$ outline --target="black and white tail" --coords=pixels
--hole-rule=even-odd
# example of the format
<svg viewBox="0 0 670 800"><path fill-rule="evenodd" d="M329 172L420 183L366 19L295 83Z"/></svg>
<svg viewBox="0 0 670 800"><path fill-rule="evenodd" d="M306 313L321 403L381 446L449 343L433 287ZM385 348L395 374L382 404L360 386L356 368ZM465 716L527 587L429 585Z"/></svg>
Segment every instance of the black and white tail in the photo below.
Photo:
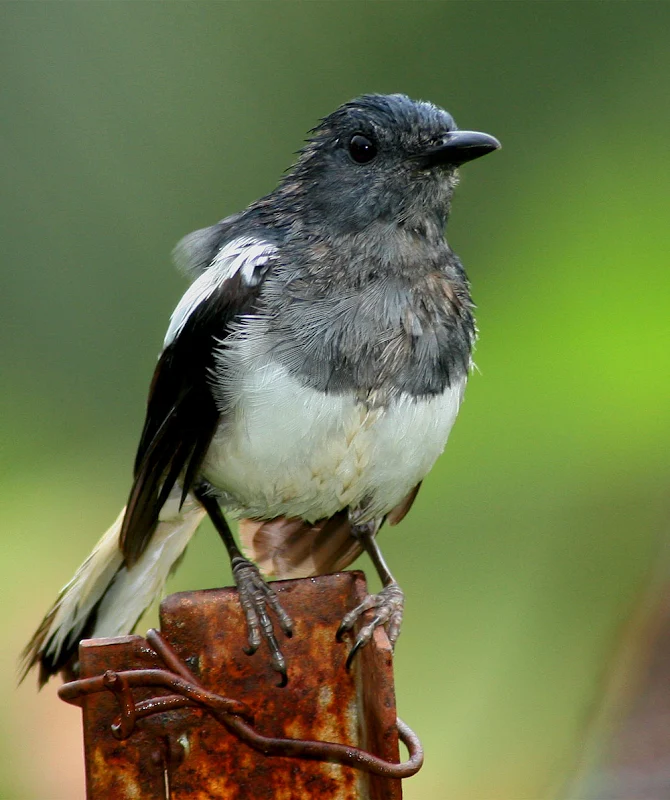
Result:
<svg viewBox="0 0 670 800"><path fill-rule="evenodd" d="M143 613L161 592L168 577L179 561L206 512L190 493L180 509L180 492L175 490L163 507L151 539L151 544L130 567L124 559L120 539L125 508L61 592L23 652L21 659L21 680L33 666L39 666L39 685L44 685L51 676L62 670L71 670L76 663L79 641L84 638L119 636L130 633Z"/></svg>

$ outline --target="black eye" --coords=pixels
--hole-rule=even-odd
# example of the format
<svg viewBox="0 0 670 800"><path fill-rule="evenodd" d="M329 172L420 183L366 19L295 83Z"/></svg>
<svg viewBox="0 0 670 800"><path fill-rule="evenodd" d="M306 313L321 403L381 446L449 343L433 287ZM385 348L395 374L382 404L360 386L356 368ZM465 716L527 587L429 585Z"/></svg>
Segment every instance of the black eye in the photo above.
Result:
<svg viewBox="0 0 670 800"><path fill-rule="evenodd" d="M349 152L353 160L357 163L362 164L370 162L377 155L377 149L375 144L368 138L360 134L356 134L351 139L349 143Z"/></svg>

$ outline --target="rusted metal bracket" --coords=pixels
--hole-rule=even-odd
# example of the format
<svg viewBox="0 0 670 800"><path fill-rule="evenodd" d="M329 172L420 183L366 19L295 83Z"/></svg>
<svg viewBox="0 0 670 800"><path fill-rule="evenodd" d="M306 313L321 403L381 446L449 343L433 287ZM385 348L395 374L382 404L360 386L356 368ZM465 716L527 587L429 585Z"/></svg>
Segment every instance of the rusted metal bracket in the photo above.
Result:
<svg viewBox="0 0 670 800"><path fill-rule="evenodd" d="M83 707L88 800L132 798L264 798L316 796L348 800L352 798L401 798L400 779L416 774L424 759L419 739L395 714L391 650L383 630L377 629L373 642L360 653L350 673L344 668L349 644L337 643L334 633L343 614L366 597L363 573L350 572L318 578L274 583L283 605L297 623L294 637L282 644L289 667L289 686L280 688L264 651L250 657L244 654L245 628L235 589L228 589L170 595L161 606L161 632L149 631L145 640L138 636L84 641L80 646L81 678L61 687L60 697ZM408 747L409 760L399 764L398 739Z"/></svg>

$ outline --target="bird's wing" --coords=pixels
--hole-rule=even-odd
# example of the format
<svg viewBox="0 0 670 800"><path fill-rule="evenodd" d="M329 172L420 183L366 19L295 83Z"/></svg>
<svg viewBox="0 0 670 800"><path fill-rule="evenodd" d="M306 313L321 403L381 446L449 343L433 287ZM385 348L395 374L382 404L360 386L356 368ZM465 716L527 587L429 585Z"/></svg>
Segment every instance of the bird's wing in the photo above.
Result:
<svg viewBox="0 0 670 800"><path fill-rule="evenodd" d="M271 520L241 519L239 533L244 552L255 562L264 574L283 579L305 577L335 572L345 569L360 555L363 549L361 541L352 535L348 509L345 508L330 518L311 523L302 520L282 517ZM418 493L421 482L383 519L391 525L397 525L408 512Z"/></svg>
<svg viewBox="0 0 670 800"><path fill-rule="evenodd" d="M311 523L301 519L281 517L270 520L241 519L239 530L240 541L245 554L256 563L263 574L282 579L306 577L338 571L349 565L361 553L361 545L352 535L347 508L330 518Z"/></svg>
<svg viewBox="0 0 670 800"><path fill-rule="evenodd" d="M177 480L181 482L183 502L198 472L218 424L220 411L215 402L209 383L215 350L230 332L231 322L252 310L262 283L276 250L274 245L253 237L237 237L219 249L209 264L189 288L173 313L150 389L146 418L136 457L134 479L122 527L120 541L126 564L133 565L142 553L153 533L161 510Z"/></svg>
<svg viewBox="0 0 670 800"><path fill-rule="evenodd" d="M390 511L386 516L386 520L390 526L394 526L403 520L411 508L419 492L422 482L420 481L399 504Z"/></svg>
<svg viewBox="0 0 670 800"><path fill-rule="evenodd" d="M239 212L224 219L211 226L194 231L181 239L174 248L172 255L175 263L179 270L192 279L199 277L209 266L222 248L240 235L240 221L243 212Z"/></svg>

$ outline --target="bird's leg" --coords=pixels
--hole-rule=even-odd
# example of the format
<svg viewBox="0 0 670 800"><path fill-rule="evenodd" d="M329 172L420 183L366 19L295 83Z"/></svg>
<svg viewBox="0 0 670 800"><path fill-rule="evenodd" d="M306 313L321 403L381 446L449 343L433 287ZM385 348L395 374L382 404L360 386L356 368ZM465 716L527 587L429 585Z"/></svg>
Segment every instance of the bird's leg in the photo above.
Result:
<svg viewBox="0 0 670 800"><path fill-rule="evenodd" d="M402 621L404 605L404 595L391 573L379 548L375 536L381 524L374 521L367 523L352 523L352 534L359 539L372 561L382 582L383 588L379 593L369 596L359 605L344 616L337 633L337 638L341 639L344 633L352 629L361 615L372 609L377 610L374 618L368 623L362 626L349 653L346 664L348 670L358 650L369 642L377 626L384 625L392 648L399 635Z"/></svg>
<svg viewBox="0 0 670 800"><path fill-rule="evenodd" d="M208 493L208 484L201 484L193 491L207 512L222 540L229 554L233 576L238 590L241 605L246 619L248 635L248 646L244 651L250 655L255 653L264 637L270 649L272 666L281 676L280 686L285 686L288 680L285 659L279 647L268 611L268 607L274 612L282 630L287 637L291 638L293 622L281 606L275 592L263 579L257 566L243 556L236 543L226 520L215 497Z"/></svg>

